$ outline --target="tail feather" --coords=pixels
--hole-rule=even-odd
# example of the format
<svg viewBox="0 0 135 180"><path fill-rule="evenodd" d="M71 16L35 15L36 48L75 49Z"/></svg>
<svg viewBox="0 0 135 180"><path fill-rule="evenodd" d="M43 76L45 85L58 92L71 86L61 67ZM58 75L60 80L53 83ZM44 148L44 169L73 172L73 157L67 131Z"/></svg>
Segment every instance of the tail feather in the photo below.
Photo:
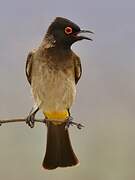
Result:
<svg viewBox="0 0 135 180"><path fill-rule="evenodd" d="M59 124L61 125L56 125L50 122L48 124L47 142L46 152L45 157L43 163L43 167L46 169L54 169L58 167L65 167L77 165L79 162L76 156L73 151L69 136L68 129L65 129L65 123Z"/></svg>

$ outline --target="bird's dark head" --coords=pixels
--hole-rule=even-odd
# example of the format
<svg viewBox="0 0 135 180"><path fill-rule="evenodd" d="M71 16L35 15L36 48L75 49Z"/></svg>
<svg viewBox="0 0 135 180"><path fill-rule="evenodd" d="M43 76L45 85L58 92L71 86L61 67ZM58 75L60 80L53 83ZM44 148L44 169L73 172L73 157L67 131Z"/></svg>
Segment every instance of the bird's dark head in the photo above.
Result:
<svg viewBox="0 0 135 180"><path fill-rule="evenodd" d="M80 35L80 33L93 33L92 31L82 30L81 31L80 27L71 21L67 19L61 17L57 17L51 24L48 29L47 33L46 34L46 38L51 39L53 39L53 43L54 41L56 45L59 45L65 47L69 47L74 43L80 40L81 40L85 39L93 41L92 40L92 39L88 37Z"/></svg>

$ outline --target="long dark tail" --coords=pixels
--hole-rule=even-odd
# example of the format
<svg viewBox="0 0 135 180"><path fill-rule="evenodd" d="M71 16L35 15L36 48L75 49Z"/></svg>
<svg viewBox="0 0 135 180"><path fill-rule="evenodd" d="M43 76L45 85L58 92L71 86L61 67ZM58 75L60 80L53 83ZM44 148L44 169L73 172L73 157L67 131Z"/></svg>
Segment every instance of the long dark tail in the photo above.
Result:
<svg viewBox="0 0 135 180"><path fill-rule="evenodd" d="M47 142L46 152L45 157L43 161L43 167L46 169L54 169L58 167L65 167L77 165L79 162L76 156L73 151L70 140L69 136L68 129L65 129L65 123L59 124L61 125L56 125L50 122L48 124Z"/></svg>

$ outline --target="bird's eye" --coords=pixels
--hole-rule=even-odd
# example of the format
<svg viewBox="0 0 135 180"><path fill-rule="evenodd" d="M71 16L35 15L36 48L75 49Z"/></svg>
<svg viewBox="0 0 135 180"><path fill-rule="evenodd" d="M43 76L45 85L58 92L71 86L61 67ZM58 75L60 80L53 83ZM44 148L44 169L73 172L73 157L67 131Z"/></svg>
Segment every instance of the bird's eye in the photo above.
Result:
<svg viewBox="0 0 135 180"><path fill-rule="evenodd" d="M72 31L73 31L71 27L66 27L65 29L65 33L68 35L72 33Z"/></svg>

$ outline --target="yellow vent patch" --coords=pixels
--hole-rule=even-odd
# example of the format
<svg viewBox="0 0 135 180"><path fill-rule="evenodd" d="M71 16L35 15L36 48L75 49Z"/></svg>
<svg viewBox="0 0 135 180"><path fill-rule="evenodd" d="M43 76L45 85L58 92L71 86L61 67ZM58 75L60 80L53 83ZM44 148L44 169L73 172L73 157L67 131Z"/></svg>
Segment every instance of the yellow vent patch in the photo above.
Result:
<svg viewBox="0 0 135 180"><path fill-rule="evenodd" d="M66 111L60 112L46 112L44 113L48 120L64 120L69 117L69 114L67 110Z"/></svg>

